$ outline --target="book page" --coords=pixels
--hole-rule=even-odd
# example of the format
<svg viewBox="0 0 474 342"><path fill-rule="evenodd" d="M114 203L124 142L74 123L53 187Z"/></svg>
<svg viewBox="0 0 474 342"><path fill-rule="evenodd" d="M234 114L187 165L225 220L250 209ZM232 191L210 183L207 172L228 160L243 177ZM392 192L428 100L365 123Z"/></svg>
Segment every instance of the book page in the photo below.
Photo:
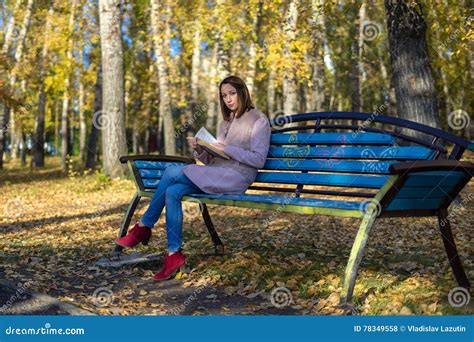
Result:
<svg viewBox="0 0 474 342"><path fill-rule="evenodd" d="M216 138L204 127L201 127L198 131L195 136L196 137L210 144L218 142Z"/></svg>

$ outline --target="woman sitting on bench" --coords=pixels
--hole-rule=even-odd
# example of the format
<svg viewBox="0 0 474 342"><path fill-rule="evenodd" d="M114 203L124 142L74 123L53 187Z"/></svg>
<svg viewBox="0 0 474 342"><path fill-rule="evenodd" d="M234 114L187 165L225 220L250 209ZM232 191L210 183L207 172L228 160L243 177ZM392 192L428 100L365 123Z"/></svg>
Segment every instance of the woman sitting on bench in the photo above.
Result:
<svg viewBox="0 0 474 342"><path fill-rule="evenodd" d="M222 81L219 86L219 93L220 105L223 119L218 129L217 142L214 146L231 158L229 160L215 156L208 152L198 145L196 137L188 137L188 142L194 150L192 154L206 165L199 165L193 164L182 166L173 166L167 167L149 206L142 218L130 230L126 236L116 239L117 244L124 247L133 247L140 243L147 245L151 236L151 229L159 219L165 205L166 211L167 253L164 258L163 268L153 277L157 280L169 279L175 275L177 271L185 265L186 259L181 250L182 244L182 224L183 218L181 202L183 196L197 193L220 194L243 194L255 179L258 169L263 167L269 150L271 130L269 121L266 115L257 110L252 103L248 89L243 80L236 76L229 76Z"/></svg>

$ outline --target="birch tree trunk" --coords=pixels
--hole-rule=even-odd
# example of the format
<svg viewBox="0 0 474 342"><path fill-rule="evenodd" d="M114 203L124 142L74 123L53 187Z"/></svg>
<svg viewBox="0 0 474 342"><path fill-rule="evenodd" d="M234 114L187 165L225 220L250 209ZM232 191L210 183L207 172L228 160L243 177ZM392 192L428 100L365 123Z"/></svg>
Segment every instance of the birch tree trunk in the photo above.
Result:
<svg viewBox="0 0 474 342"><path fill-rule="evenodd" d="M284 68L283 81L282 85L283 89L283 110L285 115L297 114L297 102L295 70L292 62L292 51L291 46L294 42L296 38L296 28L297 24L299 0L291 0L285 15L285 21L283 25L283 29L285 33L286 44L284 45L283 52L284 57L287 62L287 66ZM287 126L295 125L293 123Z"/></svg>
<svg viewBox="0 0 474 342"><path fill-rule="evenodd" d="M121 35L121 0L99 0L100 25L102 70L103 74L102 87L102 102L103 106L100 118L95 112L95 122L101 130L103 158L103 167L105 174L112 178L121 177L124 173L125 169L122 168L119 158L127 153L125 129L124 74L123 53Z"/></svg>
<svg viewBox="0 0 474 342"><path fill-rule="evenodd" d="M362 107L361 92L360 82L361 80L360 74L361 66L362 61L361 60L362 56L361 45L363 31L361 28L362 20L361 16L365 14L365 3L363 2L357 11L357 7L351 3L351 6L354 6L354 22L351 30L352 34L351 53L351 66L352 64L351 73L351 112L360 112ZM356 125L358 123L355 119L352 124Z"/></svg>
<svg viewBox="0 0 474 342"><path fill-rule="evenodd" d="M37 167L44 167L44 141L45 119L46 96L44 80L46 71L47 59L49 44L48 40L51 28L51 22L54 12L54 0L51 0L46 20L44 37L42 50L39 64L40 72L39 80L40 86L40 90L38 102L38 113L35 119L35 133L33 141L34 145L33 147L34 159L34 165Z"/></svg>
<svg viewBox="0 0 474 342"><path fill-rule="evenodd" d="M32 8L33 4L33 0L28 0L26 7L25 14L19 33L18 38L18 43L14 54L13 61L14 66L21 63L24 48L25 48L26 35L30 24ZM5 121L10 123L10 134L12 145L12 151L11 155L13 159L18 157L18 152L19 144L21 140L21 135L18 134L18 130L15 117L15 111L6 105L4 115ZM16 81L17 76L14 67L10 77L10 89L15 93Z"/></svg>
<svg viewBox="0 0 474 342"><path fill-rule="evenodd" d="M193 111L198 102L199 78L199 68L201 60L201 28L199 24L198 24L194 33L193 38L193 52L192 56L191 77L191 107Z"/></svg>
<svg viewBox="0 0 474 342"><path fill-rule="evenodd" d="M214 46L211 59L204 63L206 72L209 76L209 80L208 85L209 91L206 92L206 98L208 106L206 121L206 126L209 131L214 131L216 126L217 118L219 116L218 111L218 92L217 85L218 87L217 74L217 46Z"/></svg>
<svg viewBox="0 0 474 342"><path fill-rule="evenodd" d="M8 53L10 44L11 44L13 32L14 32L15 24L15 14L21 4L22 0L17 0L15 3L12 13L12 14L9 18L8 22L6 26L6 30L4 38L4 43L2 47L2 55L6 55Z"/></svg>
<svg viewBox="0 0 474 342"><path fill-rule="evenodd" d="M65 173L67 172L67 168L66 161L68 153L68 123L69 101L70 93L69 95L70 80L70 76L67 72L65 79L65 88L62 101L61 122L60 134L61 136L61 162L62 172ZM69 36L67 44L68 44L66 52L66 60L71 62L72 58L72 54L73 44L72 35L74 28L74 20L76 8L77 0L73 0L71 6L71 10L69 18L68 26L68 30Z"/></svg>
<svg viewBox="0 0 474 342"><path fill-rule="evenodd" d="M275 105L275 72L272 70L270 70L269 73L267 88L267 107L268 115L271 119L272 118L274 117Z"/></svg>
<svg viewBox="0 0 474 342"><path fill-rule="evenodd" d="M163 17L167 11L168 2L162 4L160 0L151 0L151 20L153 41L154 48L156 55L156 63L159 77L160 95L160 117L162 118L162 122L164 137L164 151L166 155L176 155L176 146L174 132L174 127L173 118L171 110L171 100L169 92L169 78L166 60L164 54L168 52L169 50L164 49L165 43L163 37L164 32L166 32L166 25L168 25L168 21L163 19ZM163 146L161 146L161 150L163 150Z"/></svg>
<svg viewBox="0 0 474 342"><path fill-rule="evenodd" d="M246 84L248 88L250 95L254 97L254 83L256 74L257 60L257 48L259 40L260 34L261 21L263 2L258 0L256 13L254 14L253 21L253 26L251 40L249 45L248 60L248 70L246 80Z"/></svg>
<svg viewBox="0 0 474 342"><path fill-rule="evenodd" d="M324 12L324 0L312 0L312 17L311 24L314 47L314 53L313 51L314 60L312 78L312 83L311 106L310 110L321 111L323 110L323 105L325 100L324 83L324 48L327 43L325 31L326 30Z"/></svg>
<svg viewBox="0 0 474 342"><path fill-rule="evenodd" d="M85 165L86 169L95 169L97 160L97 143L99 132L96 124L92 124L90 133L87 145L87 155ZM98 113L102 111L102 67L100 64L97 69L97 74L95 87L94 102L94 113Z"/></svg>

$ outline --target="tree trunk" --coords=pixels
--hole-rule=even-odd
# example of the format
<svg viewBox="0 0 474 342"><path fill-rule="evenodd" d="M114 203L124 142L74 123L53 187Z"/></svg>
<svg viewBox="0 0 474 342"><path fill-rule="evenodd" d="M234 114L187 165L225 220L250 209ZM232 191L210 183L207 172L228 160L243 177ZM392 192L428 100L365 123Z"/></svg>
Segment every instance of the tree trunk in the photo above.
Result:
<svg viewBox="0 0 474 342"><path fill-rule="evenodd" d="M324 78L324 46L327 44L325 31L324 0L312 0L312 13L311 26L314 45L313 58L312 89L310 105L309 111L322 111L325 99Z"/></svg>
<svg viewBox="0 0 474 342"><path fill-rule="evenodd" d="M6 104L0 102L0 169L4 168L3 167L3 156L6 149L6 145L7 132L9 128L10 122L10 107ZM11 43L15 25L15 15L22 1L20 0L16 0L15 4L11 14L5 26L6 30L4 37L4 41L1 52L1 55L6 57L8 55L9 49Z"/></svg>
<svg viewBox="0 0 474 342"><path fill-rule="evenodd" d="M248 68L246 80L246 84L248 88L250 95L254 97L254 83L256 74L257 62L257 48L259 40L260 35L261 19L262 13L263 1L259 0L257 4L257 10L253 18L253 30L250 43L249 42L248 63Z"/></svg>
<svg viewBox="0 0 474 342"><path fill-rule="evenodd" d="M398 115L403 118L429 126L440 127L440 121L436 97L436 90L428 55L428 50L426 40L426 23L422 15L417 9L422 7L415 1L415 6L406 4L400 1L390 0L385 0L385 7L387 18L388 33L392 66L392 76L396 95ZM415 135L407 130L407 134Z"/></svg>
<svg viewBox="0 0 474 342"><path fill-rule="evenodd" d="M9 47L11 43L14 30L15 26L15 14L21 4L22 0L17 0L15 3L11 16L9 18L8 22L5 27L6 27L6 30L4 38L4 43L2 47L2 55L7 55L9 50Z"/></svg>
<svg viewBox="0 0 474 342"><path fill-rule="evenodd" d="M362 108L361 89L360 85L361 81L362 48L363 36L362 38L363 31L360 26L363 24L363 17L365 14L365 3L363 2L357 12L357 6L352 4L354 13L354 23L352 24L351 35L352 38L351 49L351 112L360 112ZM353 125L357 125L359 121L353 120Z"/></svg>
<svg viewBox="0 0 474 342"><path fill-rule="evenodd" d="M211 132L215 131L218 114L219 111L218 106L218 102L217 75L217 62L218 58L217 45L215 45L213 49L212 56L209 63L206 63L205 66L208 66L209 84L209 91L206 92L208 107L206 121L206 125L207 129Z"/></svg>
<svg viewBox="0 0 474 342"><path fill-rule="evenodd" d="M19 32L18 39L17 38L18 43L15 51L13 59L13 63L15 66L20 63L23 55L23 51L25 47L26 36L30 23L32 8L33 4L33 0L28 0L26 7L25 15ZM18 155L19 143L22 137L17 135L18 131L16 123L17 119L15 119L15 110L11 109L9 106L5 106L4 116L10 123L12 150L11 156L16 159ZM16 81L16 73L14 68L10 76L10 88L14 94L15 91Z"/></svg>
<svg viewBox="0 0 474 342"><path fill-rule="evenodd" d="M193 40L193 48L191 72L191 106L193 112L198 102L199 75L200 58L201 46L201 29L198 25L194 33Z"/></svg>
<svg viewBox="0 0 474 342"><path fill-rule="evenodd" d="M283 110L285 115L292 115L297 113L297 98L296 87L297 87L295 74L296 72L292 60L292 52L290 47L294 42L296 38L296 28L297 24L299 0L291 0L285 15L285 21L283 25L283 29L285 33L286 42L283 49L283 54L288 66L284 68L282 88L283 86ZM291 124L287 126L293 125Z"/></svg>
<svg viewBox="0 0 474 342"><path fill-rule="evenodd" d="M85 168L94 170L96 168L97 156L97 143L99 132L98 127L94 124L91 125L91 130L87 144L87 155L85 164ZM102 110L102 67L100 63L97 69L96 85L95 83L94 113L100 113Z"/></svg>
<svg viewBox="0 0 474 342"><path fill-rule="evenodd" d="M59 115L60 107L59 109L60 104L55 101L54 108L54 138L55 152L57 156L59 152L59 137L60 133L59 120Z"/></svg>
<svg viewBox="0 0 474 342"><path fill-rule="evenodd" d="M158 71L160 91L160 117L162 118L164 138L164 148L160 146L161 151L164 151L166 155L176 155L176 146L174 132L174 126L171 105L168 70L164 54L169 52L169 50L162 49L165 44L162 34L166 31L166 26L169 25L168 20L163 20L164 13L167 13L168 2L162 5L160 0L151 0L151 22L153 33L154 48L156 55L156 62Z"/></svg>
<svg viewBox="0 0 474 342"><path fill-rule="evenodd" d="M35 122L35 132L33 141L34 165L37 167L44 167L44 141L45 119L46 95L44 82L45 74L45 70L47 63L46 59L48 52L49 44L48 40L51 27L51 22L54 11L54 0L51 0L44 31L45 33L43 43L42 51L39 64L40 72L39 78L40 88L38 103L38 113Z"/></svg>
<svg viewBox="0 0 474 342"><path fill-rule="evenodd" d="M82 163L83 162L84 162L86 154L86 138L87 130L85 118L84 113L84 88L83 79L81 79L79 85L79 157Z"/></svg>
<svg viewBox="0 0 474 342"><path fill-rule="evenodd" d="M268 73L267 96L267 106L268 116L273 119L273 114L275 110L275 71L271 70Z"/></svg>
<svg viewBox="0 0 474 342"><path fill-rule="evenodd" d="M26 165L26 150L27 152L26 143L26 135L24 132L20 131L19 132L19 141L20 151L21 167L25 167Z"/></svg>
<svg viewBox="0 0 474 342"><path fill-rule="evenodd" d="M96 123L102 131L103 168L105 174L112 178L123 176L125 170L120 163L119 158L127 153L124 116L125 111L124 96L124 74L123 53L121 35L121 0L100 0L99 2L102 70L103 74L102 87L102 100L103 108L99 119L98 113L95 114Z"/></svg>
<svg viewBox="0 0 474 342"><path fill-rule="evenodd" d="M60 135L61 133L61 164L62 172L65 173L67 172L67 168L66 161L69 150L68 131L68 124L69 102L69 98L70 76L67 72L65 79L65 88L62 101L61 124ZM72 58L72 50L73 48L72 33L74 29L74 20L77 0L73 0L73 2L71 5L71 11L69 16L68 31L70 35L66 52L66 60L71 62Z"/></svg>

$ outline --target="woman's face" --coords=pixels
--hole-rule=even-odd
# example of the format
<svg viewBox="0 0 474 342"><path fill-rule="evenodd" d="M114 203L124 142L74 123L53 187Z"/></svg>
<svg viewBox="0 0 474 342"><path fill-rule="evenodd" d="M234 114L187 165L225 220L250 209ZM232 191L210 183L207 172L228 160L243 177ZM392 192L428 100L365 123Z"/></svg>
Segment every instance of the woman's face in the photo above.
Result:
<svg viewBox="0 0 474 342"><path fill-rule="evenodd" d="M237 91L235 87L229 84L223 84L221 87L221 95L223 100L225 104L230 110L234 112L237 110L239 102Z"/></svg>

